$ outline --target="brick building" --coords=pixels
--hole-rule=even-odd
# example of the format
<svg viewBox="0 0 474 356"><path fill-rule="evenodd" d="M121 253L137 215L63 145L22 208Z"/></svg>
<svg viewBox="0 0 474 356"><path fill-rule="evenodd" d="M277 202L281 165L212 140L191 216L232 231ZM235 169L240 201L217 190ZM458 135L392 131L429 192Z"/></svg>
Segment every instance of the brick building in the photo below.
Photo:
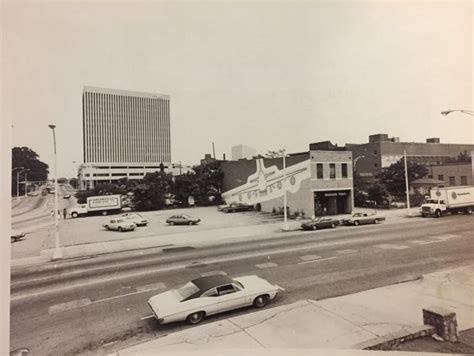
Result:
<svg viewBox="0 0 474 356"><path fill-rule="evenodd" d="M353 204L352 159L352 152L333 150L328 145L325 149L311 149L306 152L289 154L286 159L286 168L284 173L282 158L262 158L223 162L221 166L224 173L223 190L223 198L227 203L238 202L255 205L259 204L263 212L279 211L283 209L283 201L284 189L287 189L287 203L290 213L302 213L306 216L319 215L332 215L352 212ZM315 148L320 146L310 146Z"/></svg>
<svg viewBox="0 0 474 356"><path fill-rule="evenodd" d="M403 157L404 151L406 151L408 160L428 165L433 165L442 164L453 158L457 157L461 153L474 151L474 144L447 144L441 143L439 138L428 138L425 143L407 142L400 142L399 138L395 137L389 138L388 134L375 134L369 136L369 142L364 144L346 144L345 149L353 152L354 170L361 176L370 179L377 179L383 168L385 168L398 161Z"/></svg>

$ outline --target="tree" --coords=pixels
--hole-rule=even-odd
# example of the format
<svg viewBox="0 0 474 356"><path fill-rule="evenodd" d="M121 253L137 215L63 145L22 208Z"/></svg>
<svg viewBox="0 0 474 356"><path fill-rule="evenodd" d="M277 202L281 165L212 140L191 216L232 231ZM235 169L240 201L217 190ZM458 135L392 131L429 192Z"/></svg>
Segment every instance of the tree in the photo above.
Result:
<svg viewBox="0 0 474 356"><path fill-rule="evenodd" d="M88 197L94 196L109 195L118 194L123 195L127 193L127 190L122 188L116 184L110 183L97 183L93 189L85 191L79 191L74 195L77 199L79 204L83 204L86 203Z"/></svg>
<svg viewBox="0 0 474 356"><path fill-rule="evenodd" d="M14 147L12 150L12 174L11 178L12 184L12 195L16 195L17 177L18 170L13 170L13 169L22 167L25 169L30 169L27 173L28 181L32 181L39 182L46 181L49 173L47 164L39 160L39 155L29 147L24 146L22 147ZM24 194L24 185L20 185L20 194ZM21 176L20 179L21 182Z"/></svg>
<svg viewBox="0 0 474 356"><path fill-rule="evenodd" d="M70 178L69 180L69 184L75 189L79 188L78 187L78 179L76 178Z"/></svg>
<svg viewBox="0 0 474 356"><path fill-rule="evenodd" d="M385 200L388 198L389 194L387 190L382 184L376 183L371 186L368 187L368 200L370 200L376 202L378 206L382 206Z"/></svg>
<svg viewBox="0 0 474 356"><path fill-rule="evenodd" d="M399 197L403 197L406 191L404 159L403 158L383 170L380 176L380 182L385 185L388 191L391 195ZM428 169L424 165L414 162L407 161L407 165L408 175L408 179L409 183L414 180L419 179L424 177L429 173Z"/></svg>
<svg viewBox="0 0 474 356"><path fill-rule="evenodd" d="M162 172L147 173L139 184L137 184L134 190L134 204L136 209L141 211L152 210L160 210L166 206L166 197L172 192L173 182L173 175Z"/></svg>
<svg viewBox="0 0 474 356"><path fill-rule="evenodd" d="M223 178L223 173L221 169L219 161L214 161L206 164L192 167L195 173L195 181L199 187L199 193L197 197L193 195L198 205L208 206L209 205L214 205L222 203L221 190Z"/></svg>
<svg viewBox="0 0 474 356"><path fill-rule="evenodd" d="M460 152L458 156L457 157L448 159L447 163L452 163L471 162L471 155L465 150L464 152Z"/></svg>

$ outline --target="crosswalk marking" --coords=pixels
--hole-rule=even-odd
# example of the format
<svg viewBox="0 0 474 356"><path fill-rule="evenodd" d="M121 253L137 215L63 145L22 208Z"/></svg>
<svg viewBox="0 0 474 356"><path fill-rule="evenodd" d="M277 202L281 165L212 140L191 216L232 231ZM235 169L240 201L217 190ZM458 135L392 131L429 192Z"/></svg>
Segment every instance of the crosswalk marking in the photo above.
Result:
<svg viewBox="0 0 474 356"><path fill-rule="evenodd" d="M316 255L304 255L306 256L301 256L300 259L304 261L307 261L320 259L323 257Z"/></svg>
<svg viewBox="0 0 474 356"><path fill-rule="evenodd" d="M409 246L403 245L384 244L383 244L376 245L377 248L386 249L404 249L409 248Z"/></svg>
<svg viewBox="0 0 474 356"><path fill-rule="evenodd" d="M341 250L335 251L339 254L343 255L352 254L358 252L358 250L352 249L344 249L346 250Z"/></svg>
<svg viewBox="0 0 474 356"><path fill-rule="evenodd" d="M279 266L275 263L271 262L266 262L268 263L265 263L254 265L258 268L262 269L275 267Z"/></svg>
<svg viewBox="0 0 474 356"><path fill-rule="evenodd" d="M201 276L204 277L214 275L227 275L227 273L221 270L214 270L216 271L212 271L201 273Z"/></svg>

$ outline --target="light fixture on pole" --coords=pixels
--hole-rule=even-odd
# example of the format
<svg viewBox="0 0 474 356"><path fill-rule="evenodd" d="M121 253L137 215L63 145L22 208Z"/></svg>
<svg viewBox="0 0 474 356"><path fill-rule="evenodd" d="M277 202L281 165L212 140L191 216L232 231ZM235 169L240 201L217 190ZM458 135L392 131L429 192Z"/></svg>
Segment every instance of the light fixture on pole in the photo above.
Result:
<svg viewBox="0 0 474 356"><path fill-rule="evenodd" d="M407 162L407 158L406 151L404 151L404 158L405 176L406 193L407 205L408 215L411 216L410 209L409 190L408 173Z"/></svg>
<svg viewBox="0 0 474 356"><path fill-rule="evenodd" d="M54 173L55 195L54 213L55 221L55 249L53 255L53 260L62 259L62 252L59 246L59 239L58 214L59 216L58 207L58 194L57 171L57 155L56 146L55 129L55 125L51 124L47 126L52 130L53 135L54 153Z"/></svg>
<svg viewBox="0 0 474 356"><path fill-rule="evenodd" d="M440 113L445 116L446 116L451 113L456 112L460 112L469 115L474 116L474 111L470 110L464 110L457 109L453 110L449 110L443 111Z"/></svg>

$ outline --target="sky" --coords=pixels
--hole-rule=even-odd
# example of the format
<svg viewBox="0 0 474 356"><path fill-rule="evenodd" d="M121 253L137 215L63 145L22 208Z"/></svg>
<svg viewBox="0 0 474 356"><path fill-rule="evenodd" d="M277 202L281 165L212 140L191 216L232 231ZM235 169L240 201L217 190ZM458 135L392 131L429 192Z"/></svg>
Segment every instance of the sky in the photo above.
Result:
<svg viewBox="0 0 474 356"><path fill-rule="evenodd" d="M219 159L224 152L229 159L232 145L244 144L256 148L259 153L286 147L289 152L307 151L309 143L328 140L338 144L367 142L369 134L385 133L409 142L424 142L427 137L440 137L443 143L474 143L474 117L457 113L444 117L439 112L449 109L473 109L473 6L471 2L396 2L229 2L128 2L70 1L56 2L34 1L4 1L2 7L2 126L11 132L11 145L31 147L52 168L53 160L52 134L47 125L51 123L57 125L58 175L72 177L82 159L82 92L84 85L170 95L172 161L196 165L205 153L212 153L212 141Z"/></svg>

